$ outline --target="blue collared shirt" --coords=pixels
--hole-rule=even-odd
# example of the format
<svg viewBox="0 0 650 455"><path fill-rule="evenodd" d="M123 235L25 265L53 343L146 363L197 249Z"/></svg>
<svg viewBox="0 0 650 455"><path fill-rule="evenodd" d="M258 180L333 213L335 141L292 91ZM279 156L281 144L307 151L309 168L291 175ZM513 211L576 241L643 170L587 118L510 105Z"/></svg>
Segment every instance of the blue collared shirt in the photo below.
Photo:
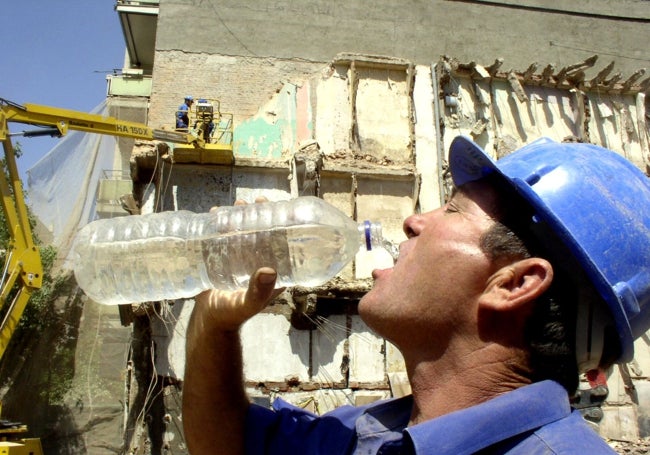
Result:
<svg viewBox="0 0 650 455"><path fill-rule="evenodd" d="M550 454L606 454L616 453L587 424L578 411L571 410L566 391L554 381L543 381L507 393L475 406L448 414L407 428L412 408L412 397L388 400L361 407L342 406L320 417L278 399L273 404L273 410L251 404L246 421L246 454L324 454L328 455L343 454L417 454L458 455L475 453L521 455Z"/></svg>

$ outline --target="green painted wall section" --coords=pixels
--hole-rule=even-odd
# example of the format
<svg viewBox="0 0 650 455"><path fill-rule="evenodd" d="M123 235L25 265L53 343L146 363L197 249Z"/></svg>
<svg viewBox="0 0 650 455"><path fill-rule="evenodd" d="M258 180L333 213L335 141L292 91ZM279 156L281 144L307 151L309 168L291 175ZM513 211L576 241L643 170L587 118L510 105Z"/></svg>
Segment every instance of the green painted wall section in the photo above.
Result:
<svg viewBox="0 0 650 455"><path fill-rule="evenodd" d="M244 157L270 159L280 159L286 154L294 151L296 147L297 127L296 120L296 86L292 84L285 84L274 99L265 106L253 117L236 126L233 133L233 152L235 156Z"/></svg>

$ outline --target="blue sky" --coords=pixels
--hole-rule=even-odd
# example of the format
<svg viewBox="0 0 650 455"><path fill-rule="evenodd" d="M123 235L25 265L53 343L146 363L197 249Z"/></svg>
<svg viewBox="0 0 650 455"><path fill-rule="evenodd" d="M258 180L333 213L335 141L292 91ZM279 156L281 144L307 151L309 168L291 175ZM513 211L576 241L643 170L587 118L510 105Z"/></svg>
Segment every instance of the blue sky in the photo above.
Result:
<svg viewBox="0 0 650 455"><path fill-rule="evenodd" d="M4 0L0 10L3 20L0 29L0 97L20 104L31 103L90 112L106 98L106 75L123 66L125 47L118 16L114 9L116 0ZM23 156L17 161L25 188L26 184L25 172L57 143L58 139L13 137L13 141L22 144ZM9 124L12 132L30 129L28 125Z"/></svg>

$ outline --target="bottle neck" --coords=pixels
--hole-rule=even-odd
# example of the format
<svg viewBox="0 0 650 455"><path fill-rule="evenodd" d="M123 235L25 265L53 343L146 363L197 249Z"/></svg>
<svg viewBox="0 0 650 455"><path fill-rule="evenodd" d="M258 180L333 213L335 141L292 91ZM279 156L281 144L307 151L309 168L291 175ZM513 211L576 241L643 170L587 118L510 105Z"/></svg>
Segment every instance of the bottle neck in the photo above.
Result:
<svg viewBox="0 0 650 455"><path fill-rule="evenodd" d="M370 251L374 249L383 247L383 239L381 223L377 222L372 222L367 220L358 224L358 229L360 237L361 248Z"/></svg>

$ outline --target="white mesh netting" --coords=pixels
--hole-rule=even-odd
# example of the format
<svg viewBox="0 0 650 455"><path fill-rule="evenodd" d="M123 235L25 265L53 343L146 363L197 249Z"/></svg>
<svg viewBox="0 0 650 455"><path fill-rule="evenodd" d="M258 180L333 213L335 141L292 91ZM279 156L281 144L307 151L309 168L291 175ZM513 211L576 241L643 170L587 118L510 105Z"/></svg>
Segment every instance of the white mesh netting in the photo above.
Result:
<svg viewBox="0 0 650 455"><path fill-rule="evenodd" d="M75 234L78 230L96 217L95 208L98 183L104 170L112 168L117 148L117 140L114 136L71 131L52 149L27 172L28 178L27 185L28 203L32 212L53 235L52 243L59 251L60 265L65 268L69 251ZM105 101L92 111L93 114L106 115L107 107Z"/></svg>

